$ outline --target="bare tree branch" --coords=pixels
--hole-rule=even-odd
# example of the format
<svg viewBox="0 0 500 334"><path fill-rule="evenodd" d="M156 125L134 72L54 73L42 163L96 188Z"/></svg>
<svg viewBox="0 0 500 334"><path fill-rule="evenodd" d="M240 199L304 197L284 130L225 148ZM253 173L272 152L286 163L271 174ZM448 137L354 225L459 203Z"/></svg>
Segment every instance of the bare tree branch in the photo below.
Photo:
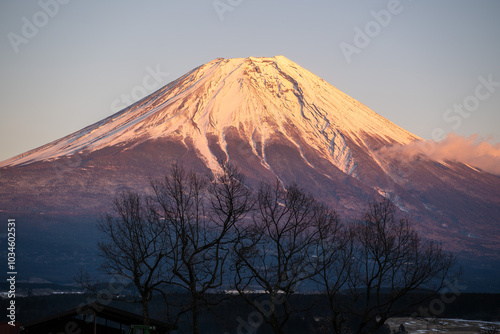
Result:
<svg viewBox="0 0 500 334"><path fill-rule="evenodd" d="M100 255L104 260L100 268L108 274L124 278L133 283L140 297L145 324L149 325L149 310L148 306L153 296L154 290L161 284L165 270L163 247L160 237L164 231L164 226L160 224L158 218L150 208L148 199L141 198L139 194L132 192L126 192L118 196L114 201L114 213L105 215L98 223L98 227L104 234L107 240L98 244Z"/></svg>

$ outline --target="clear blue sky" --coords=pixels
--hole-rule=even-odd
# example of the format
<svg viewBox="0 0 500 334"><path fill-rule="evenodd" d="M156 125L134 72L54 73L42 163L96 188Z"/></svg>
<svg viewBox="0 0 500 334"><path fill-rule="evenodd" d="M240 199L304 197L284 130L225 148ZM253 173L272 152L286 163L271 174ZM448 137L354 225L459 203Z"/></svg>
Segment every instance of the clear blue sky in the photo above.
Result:
<svg viewBox="0 0 500 334"><path fill-rule="evenodd" d="M430 139L435 129L466 135L492 136L495 142L500 142L500 0L400 0L341 1L329 0L167 0L149 1L42 0L38 1L0 1L0 62L1 84L0 161L44 144L80 129L111 114L128 100L124 96L152 90L175 79L195 67L216 58L283 55L316 74L395 123L424 138ZM347 58L340 45L356 47L357 51ZM446 110L465 102L471 111ZM369 33L370 43L357 35L356 28ZM485 87L478 77L498 83ZM158 69L161 73L154 79L149 73ZM379 14L378 23L372 11L391 15Z"/></svg>

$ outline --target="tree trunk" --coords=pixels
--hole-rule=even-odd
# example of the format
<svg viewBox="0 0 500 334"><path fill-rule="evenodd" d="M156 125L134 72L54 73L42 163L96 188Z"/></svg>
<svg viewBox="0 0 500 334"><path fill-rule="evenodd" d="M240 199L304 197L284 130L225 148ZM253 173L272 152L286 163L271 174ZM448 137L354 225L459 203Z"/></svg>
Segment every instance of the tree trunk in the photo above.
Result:
<svg viewBox="0 0 500 334"><path fill-rule="evenodd" d="M277 314L273 314L272 316L271 314L271 325L275 334L284 334L283 330L280 328L277 316L275 315Z"/></svg>
<svg viewBox="0 0 500 334"><path fill-rule="evenodd" d="M193 294L193 334L199 334L199 297L197 294Z"/></svg>
<svg viewBox="0 0 500 334"><path fill-rule="evenodd" d="M142 310L144 321L143 319L145 327L150 325L149 314L149 309L148 305L149 301L147 299L143 299L142 302Z"/></svg>

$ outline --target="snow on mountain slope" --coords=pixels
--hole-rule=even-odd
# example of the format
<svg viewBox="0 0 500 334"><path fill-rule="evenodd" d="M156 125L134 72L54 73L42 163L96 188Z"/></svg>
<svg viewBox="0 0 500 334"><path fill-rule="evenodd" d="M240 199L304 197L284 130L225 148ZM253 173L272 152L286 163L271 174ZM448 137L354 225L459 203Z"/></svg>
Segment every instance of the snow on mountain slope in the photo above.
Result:
<svg viewBox="0 0 500 334"><path fill-rule="evenodd" d="M186 167L205 173L218 170L220 160L228 159L239 167L249 187L256 187L262 181L272 182L278 178L284 184L296 183L322 201L333 206L345 219L358 218L368 202L382 196L391 198L402 211L411 215L417 229L425 237L443 242L447 249L479 255L499 255L500 178L458 162L434 160L428 157L405 158L401 154L383 155L380 149L389 145L414 143L419 138L382 117L318 77L282 56L272 58L216 59L195 69L127 108L103 120L58 140L0 163L0 212L71 215L92 213L98 215L108 210L114 197L125 189L146 193L150 187L150 179L161 178L173 161L181 161Z"/></svg>
<svg viewBox="0 0 500 334"><path fill-rule="evenodd" d="M175 137L183 140L190 139L211 169L217 168L216 159L209 147L208 136L215 136L223 148L227 146L225 135L229 128L235 128L266 166L264 147L274 139L276 133L282 134L302 152L304 143L314 149L321 156L349 175L356 176L356 159L348 142L367 149L369 153L374 147L367 144L367 140L377 139L380 145L392 143L406 144L419 138L387 120L318 77L282 56L259 58L216 59L197 68L129 107L103 120L58 140L0 163L0 167L22 165L38 161L49 160L76 153L93 151L106 147L133 143L137 144L152 139L164 137ZM260 148L255 138L259 138Z"/></svg>

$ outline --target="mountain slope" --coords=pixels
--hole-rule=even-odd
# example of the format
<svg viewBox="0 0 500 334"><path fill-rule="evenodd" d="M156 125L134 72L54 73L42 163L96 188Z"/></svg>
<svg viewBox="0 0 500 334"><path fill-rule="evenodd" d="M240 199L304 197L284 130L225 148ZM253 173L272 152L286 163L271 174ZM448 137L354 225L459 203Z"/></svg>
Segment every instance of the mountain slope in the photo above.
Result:
<svg viewBox="0 0 500 334"><path fill-rule="evenodd" d="M322 200L331 204L345 216L357 217L369 200L382 196L391 197L401 210L410 214L424 236L442 241L448 249L463 250L471 253L496 255L499 250L500 178L456 162L438 162L423 157L410 163L379 154L379 148L394 144L408 144L420 138L390 122L318 77L282 56L270 58L217 59L195 69L133 105L103 120L58 140L0 163L0 209L9 212L57 213L62 214L99 213L109 209L110 201L118 192L128 189L147 191L150 178L162 177L171 162L178 161L201 172L208 173L218 171L218 162L228 159L240 167L250 186L277 178L284 184L297 183Z"/></svg>
<svg viewBox="0 0 500 334"><path fill-rule="evenodd" d="M207 136L215 136L222 145L226 146L225 135L227 128L234 127L247 139L254 153L259 149L254 141L260 140L263 146L277 131L292 141L299 136L342 170L350 174L355 168L346 138L359 145L365 145L366 136L379 139L383 144L395 142L405 144L417 137L388 121L316 76L283 57L279 56L272 58L217 59L196 69L128 108L97 123L57 141L3 162L0 166L14 166L58 157L84 151L92 151L106 146L123 145L131 141L138 142L161 137L168 137L178 133L184 138L191 137L207 162L213 162L213 155L208 148Z"/></svg>

